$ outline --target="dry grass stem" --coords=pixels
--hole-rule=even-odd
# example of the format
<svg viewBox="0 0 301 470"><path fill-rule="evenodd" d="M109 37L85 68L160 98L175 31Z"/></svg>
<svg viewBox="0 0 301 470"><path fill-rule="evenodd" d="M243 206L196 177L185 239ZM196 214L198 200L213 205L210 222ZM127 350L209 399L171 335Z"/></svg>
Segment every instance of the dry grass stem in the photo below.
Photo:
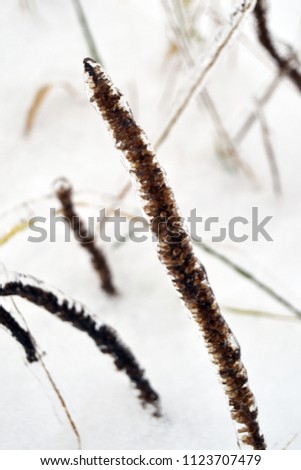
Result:
<svg viewBox="0 0 301 470"><path fill-rule="evenodd" d="M197 78L193 78L192 85L189 84L189 88L183 93L183 97L165 126L155 144L155 148L157 148L163 144L169 135L171 131L189 104L191 100L197 92L200 92L210 71L211 71L223 52L226 50L230 42L235 34L239 29L243 22L249 15L255 7L256 0L245 0L237 3L233 13L231 16L231 20L217 36L214 41L212 49L208 55L202 60L201 64L196 66L191 75Z"/></svg>
<svg viewBox="0 0 301 470"><path fill-rule="evenodd" d="M49 94L54 88L61 88L70 93L74 94L74 91L70 84L65 82L59 82L53 83L46 84L40 87L35 94L32 102L26 116L24 127L24 135L29 135L33 129L36 119L38 113L42 105Z"/></svg>
<svg viewBox="0 0 301 470"><path fill-rule="evenodd" d="M81 28L89 50L89 52L93 58L99 62L99 63L104 64L104 62L99 52L88 22L80 1L81 0L73 0L73 5Z"/></svg>
<svg viewBox="0 0 301 470"><path fill-rule="evenodd" d="M38 354L35 344L32 339L30 333L24 329L4 307L0 305L0 324L3 325L23 348L26 355L27 361L30 363L39 361Z"/></svg>
<svg viewBox="0 0 301 470"><path fill-rule="evenodd" d="M256 6L254 10L254 15L256 23L257 36L261 44L273 59L280 72L284 72L287 77L292 81L299 91L301 91L301 69L300 64L296 56L290 52L286 55L282 54L278 49L275 41L269 28L268 22L267 1L265 0L257 0Z"/></svg>
<svg viewBox="0 0 301 470"><path fill-rule="evenodd" d="M94 234L90 234L87 229L85 224L78 215L75 210L73 200L73 190L69 182L64 178L62 178L56 182L56 195L60 202L61 202L63 214L73 231L79 244L90 254L92 264L100 279L102 289L109 295L116 295L117 291L114 285L110 268L108 262L104 253L99 246L96 246Z"/></svg>
<svg viewBox="0 0 301 470"><path fill-rule="evenodd" d="M202 60L201 70L199 64L192 70L192 75L195 75L197 69L199 72L197 78L189 89L184 98L174 112L156 141L154 147L158 150L160 146L164 143L176 123L183 113L193 97L197 92L201 92L202 87L209 73L219 58L226 48L246 17L250 14L255 5L256 0L250 0L246 1L240 1L232 16L233 20L230 25L225 26L223 31L218 36L215 41L215 46L212 52ZM228 148L234 158L238 156L235 145L236 145L235 140L231 140L230 136L228 137L224 128L223 133L223 138L227 144ZM116 199L115 204L120 200L124 199L131 188L131 183L129 182L124 185ZM248 165L244 163L244 170L250 175L251 171ZM112 210L111 206L108 210L108 214L110 214Z"/></svg>
<svg viewBox="0 0 301 470"><path fill-rule="evenodd" d="M225 154L231 160L235 167L240 168L248 177L255 177L249 166L244 162L242 160L235 145L225 127L218 110L206 87L202 91L198 96L200 103L205 105L214 125ZM176 43L178 46L178 50L181 52L185 62L188 67L192 68L196 66L196 61L193 56L190 37L188 37L186 30L182 30L180 25L177 21L177 18L173 19L176 14L173 14L174 6L173 2L171 7L169 0L163 0L162 2L167 14L171 28L174 34ZM181 12L181 5L179 1L179 9Z"/></svg>
<svg viewBox="0 0 301 470"><path fill-rule="evenodd" d="M24 329L4 307L0 305L0 322L11 334L23 348L26 354L26 358L29 363L38 362L44 371L51 386L61 405L69 423L76 437L79 450L81 447L81 438L79 432L68 408L67 404L54 380L51 375L44 362L42 356L37 348L35 340L28 328ZM18 310L13 301L16 310Z"/></svg>
<svg viewBox="0 0 301 470"><path fill-rule="evenodd" d="M71 299L68 299L61 293L52 288L48 287L42 282L32 277L14 273L9 273L10 279L0 282L0 297L15 296L21 297L53 314L62 321L67 322L80 331L84 332L92 339L99 350L103 353L111 356L117 369L125 372L134 386L139 392L138 396L143 406L150 405L154 408L154 415L159 416L160 412L159 397L145 377L143 369L139 365L135 357L128 347L124 345L114 329L104 324L99 324L87 310L83 305Z"/></svg>
<svg viewBox="0 0 301 470"><path fill-rule="evenodd" d="M276 196L281 196L282 192L281 180L278 166L274 148L272 142L270 132L266 118L263 109L259 107L258 110L259 117L258 117L262 133L263 142L267 157L270 169L272 180L274 192Z"/></svg>
<svg viewBox="0 0 301 470"><path fill-rule="evenodd" d="M251 129L254 124L258 118L258 114L255 107L247 116L243 121L243 123L238 131L234 137L234 141L237 145L241 144L243 140ZM268 85L261 96L256 99L257 107L264 108L271 98L277 89L281 82L283 77L283 73L276 75Z"/></svg>
<svg viewBox="0 0 301 470"><path fill-rule="evenodd" d="M301 320L301 310L296 307L289 301L269 286L260 280L254 275L249 271L236 263L226 256L218 252L214 249L208 245L204 243L195 243L195 245L221 261L226 265L239 274L251 282L272 298L281 304L295 315Z"/></svg>

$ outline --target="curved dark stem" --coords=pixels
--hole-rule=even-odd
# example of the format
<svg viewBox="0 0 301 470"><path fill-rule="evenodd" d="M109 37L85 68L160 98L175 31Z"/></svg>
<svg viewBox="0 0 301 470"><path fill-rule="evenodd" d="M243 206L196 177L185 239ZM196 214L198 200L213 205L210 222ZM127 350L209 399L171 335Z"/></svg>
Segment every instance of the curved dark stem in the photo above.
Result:
<svg viewBox="0 0 301 470"><path fill-rule="evenodd" d="M37 362L39 360L37 351L35 345L29 332L22 328L20 325L13 317L4 307L0 305L0 322L11 334L23 348L25 352L27 359L29 363Z"/></svg>
<svg viewBox="0 0 301 470"><path fill-rule="evenodd" d="M274 40L268 26L267 11L267 4L266 0L258 0L255 8L253 13L256 21L257 31L257 35L259 40L261 44L267 51L273 59L277 66L280 71L285 73L288 76L298 89L301 92L301 74L300 69L296 63L296 61L293 61L291 55L287 56L282 55L278 50Z"/></svg>
<svg viewBox="0 0 301 470"><path fill-rule="evenodd" d="M130 172L136 178L144 211L148 218L152 231L156 238L159 257L178 292L199 328L202 332L209 352L217 369L229 403L232 417L236 424L239 444L253 447L255 449L266 449L266 444L258 423L258 411L253 394L249 386L247 372L241 359L241 351L240 346L220 310L208 280L206 270L194 253L175 200L174 194L167 184L164 173L144 132L137 124L130 109L121 93L114 85L102 67L94 61L88 58L84 60L85 80L88 86L90 100L95 106L111 129L117 148L122 151L129 165Z"/></svg>
<svg viewBox="0 0 301 470"><path fill-rule="evenodd" d="M27 300L30 302L42 307L49 312L55 315L63 321L70 323L76 328L81 331L87 333L94 342L101 352L111 355L114 361L116 368L125 372L135 387L139 392L139 398L144 406L148 404L152 405L155 409L154 416L160 416L159 396L153 389L148 381L144 376L144 371L139 365L135 357L128 347L123 344L114 329L105 325L98 325L94 319L85 310L83 306L78 307L76 304L70 304L66 298L60 301L54 293L28 283L24 283L19 281L14 282L8 282L0 285L0 296L18 296Z"/></svg>

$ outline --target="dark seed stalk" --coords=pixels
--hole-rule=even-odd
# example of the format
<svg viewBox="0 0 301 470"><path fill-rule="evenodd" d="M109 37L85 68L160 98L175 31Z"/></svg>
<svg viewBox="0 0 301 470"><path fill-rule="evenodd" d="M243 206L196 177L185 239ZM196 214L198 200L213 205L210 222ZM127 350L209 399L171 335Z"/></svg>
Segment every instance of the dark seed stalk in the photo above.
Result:
<svg viewBox="0 0 301 470"><path fill-rule="evenodd" d="M258 412L254 397L249 387L247 373L241 359L240 346L221 313L207 278L206 270L194 254L189 237L183 226L173 193L167 184L164 173L156 158L155 154L143 131L136 123L129 107L121 93L114 85L101 66L91 59L84 59L85 77L91 101L100 112L112 132L117 148L122 151L127 161L130 172L135 178L139 188L144 210L149 219L152 232L156 235L159 256L181 297L203 334L209 352L216 366L229 402L232 417L237 426L238 444L250 446L255 449L265 449L266 445L257 420ZM170 223L172 223L172 237L170 230Z"/></svg>
<svg viewBox="0 0 301 470"><path fill-rule="evenodd" d="M144 375L144 370L141 368L131 350L121 341L114 329L104 324L100 325L94 319L86 310L82 305L66 298L59 293L55 293L52 289L47 288L41 281L36 281L33 277L16 274L13 281L4 282L0 283L0 296L18 296L25 299L34 304L43 308L65 322L69 323L79 330L89 335L101 352L111 356L117 369L125 372L134 386L139 392L138 396L144 406L148 404L153 406L155 410L153 415L160 416L159 396L153 389Z"/></svg>
<svg viewBox="0 0 301 470"><path fill-rule="evenodd" d="M272 58L280 71L287 75L297 88L301 92L301 72L300 65L297 60L293 60L292 54L284 55L280 53L273 37L269 29L267 14L267 0L258 0L253 11L256 23L256 27L258 39L261 44L266 50Z"/></svg>
<svg viewBox="0 0 301 470"><path fill-rule="evenodd" d="M84 223L76 213L72 199L73 193L72 187L66 179L61 179L56 184L56 195L61 202L63 214L69 224L75 235L77 240L83 248L87 250L90 255L92 264L100 279L102 288L108 295L116 295L117 291L113 283L111 271L106 257L101 248L97 246L94 239L94 235L89 233Z"/></svg>

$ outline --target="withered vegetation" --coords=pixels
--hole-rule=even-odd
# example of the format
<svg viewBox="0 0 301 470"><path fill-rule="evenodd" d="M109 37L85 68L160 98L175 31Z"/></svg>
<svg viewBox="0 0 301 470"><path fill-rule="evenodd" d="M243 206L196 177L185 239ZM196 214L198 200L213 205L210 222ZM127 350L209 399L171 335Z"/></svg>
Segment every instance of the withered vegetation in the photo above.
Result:
<svg viewBox="0 0 301 470"><path fill-rule="evenodd" d="M272 58L280 71L289 77L296 87L301 91L301 70L299 62L296 58L296 56L290 52L286 55L280 52L269 28L268 21L267 0L258 0L255 7L254 11L253 11L256 23L257 35L260 42Z"/></svg>
<svg viewBox="0 0 301 470"><path fill-rule="evenodd" d="M66 299L61 300L50 290L48 290L44 287L34 285L28 277L28 282L17 280L0 284L0 296L17 296L25 299L34 304L43 308L57 317L61 320L69 323L79 330L88 334L102 353L109 354L112 358L117 369L125 372L134 386L139 392L138 396L144 406L149 404L153 406L155 416L160 416L159 396L154 390L145 376L144 371L129 348L121 341L114 329L104 324L100 325L94 319L83 307L72 303Z"/></svg>
<svg viewBox="0 0 301 470"><path fill-rule="evenodd" d="M159 257L184 302L203 334L208 350L217 368L229 402L232 417L238 427L238 442L256 449L265 449L266 445L257 420L258 412L254 397L249 387L247 372L241 360L240 346L222 315L208 280L205 268L199 261L193 251L188 234L185 230L172 191L167 184L164 173L157 160L154 152L141 128L137 125L130 109L124 98L100 65L91 59L84 59L85 77L91 101L100 112L110 128L117 147L122 151L130 167L131 174L136 178L143 203L143 208L149 219L152 231L156 235ZM172 238L170 232L170 224L172 224Z"/></svg>
<svg viewBox="0 0 301 470"><path fill-rule="evenodd" d="M33 340L29 332L24 329L15 319L4 307L0 305L0 324L3 325L23 348L27 359L29 363L37 362L39 360L37 351Z"/></svg>
<svg viewBox="0 0 301 470"><path fill-rule="evenodd" d="M89 233L84 222L78 215L75 210L72 198L73 192L71 185L66 179L60 179L56 185L56 195L61 202L63 214L73 230L77 240L83 248L87 250L90 255L92 264L100 279L102 289L109 295L114 295L118 293L114 285L110 268L103 250L95 243L94 234Z"/></svg>

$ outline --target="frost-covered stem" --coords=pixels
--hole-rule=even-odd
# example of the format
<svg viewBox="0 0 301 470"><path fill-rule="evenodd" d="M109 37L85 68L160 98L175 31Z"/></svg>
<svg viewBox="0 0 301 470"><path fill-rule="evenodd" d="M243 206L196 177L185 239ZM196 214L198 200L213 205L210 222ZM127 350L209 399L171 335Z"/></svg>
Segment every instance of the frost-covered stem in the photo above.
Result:
<svg viewBox="0 0 301 470"><path fill-rule="evenodd" d="M164 173L146 136L142 130L136 123L129 107L119 90L115 88L110 79L99 64L90 59L84 59L85 77L91 101L101 113L111 131L117 147L123 152L131 173L137 183L144 210L149 220L152 232L156 235L159 258L189 311L203 334L209 352L217 368L229 402L232 417L237 426L239 443L257 449L265 449L265 443L257 419L258 412L254 397L249 387L247 373L241 359L240 346L221 313L207 278L206 270L194 254L189 236L184 227L172 191L167 184Z"/></svg>
<svg viewBox="0 0 301 470"><path fill-rule="evenodd" d="M14 311L18 312L26 327L25 330L5 308L0 305L0 322L22 346L25 352L28 363L38 362L44 371L51 386L61 405L69 423L76 437L79 449L81 449L81 437L76 425L68 408L67 404L54 380L46 366L43 360L43 358L37 346L37 342L29 329L25 319L12 298L10 298ZM6 277L8 273L4 267L4 273Z"/></svg>
<svg viewBox="0 0 301 470"><path fill-rule="evenodd" d="M43 369L62 407L70 425L77 439L79 450L81 447L81 438L78 430L69 410L66 402L61 394L59 389L45 365L41 355L37 349L35 341L29 330L25 330L4 307L0 305L0 322L11 334L23 348L25 352L27 361L30 363L39 362Z"/></svg>
<svg viewBox="0 0 301 470"><path fill-rule="evenodd" d="M61 320L69 323L79 330L88 334L102 353L111 355L114 361L116 368L125 372L134 386L139 392L139 398L143 405L152 405L155 410L154 415L159 416L160 411L158 394L154 391L149 382L144 376L144 371L139 365L135 357L128 347L121 341L114 329L104 324L99 324L82 304L64 296L61 292L49 287L42 282L32 277L16 273L8 273L10 279L0 282L0 296L17 296L25 299L34 304L43 308L57 317Z"/></svg>
<svg viewBox="0 0 301 470"><path fill-rule="evenodd" d="M249 177L254 176L252 171L248 165L242 161L235 145L225 127L219 112L209 92L205 87L198 96L200 103L205 105L215 127L217 135L218 136L226 154L233 162L239 168ZM175 6L173 1L171 7L169 0L162 0L163 5L166 10L169 20L171 28L172 29L180 51L187 65L191 68L196 66L196 61L193 55L189 37L185 28L181 28L180 24L177 23L177 19L173 20L173 10ZM177 0L176 4L181 15L181 17L184 17L181 2Z"/></svg>
<svg viewBox="0 0 301 470"><path fill-rule="evenodd" d="M206 252L214 257L220 261L235 272L246 279L282 305L296 316L301 321L301 310L296 307L289 301L269 286L260 280L253 274L249 271L226 256L217 251L206 243L202 242L201 243L196 241L192 238L191 240L194 246ZM113 244L113 248L117 249L125 245L123 242L117 241ZM127 240L130 238L131 232L130 230L126 236ZM145 222L147 225L147 221L145 218Z"/></svg>
<svg viewBox="0 0 301 470"><path fill-rule="evenodd" d="M290 79L298 89L301 92L301 68L297 60L293 61L291 54L286 56L279 52L275 41L269 29L267 15L267 0L258 0L254 11L254 15L256 23L257 36L261 44L266 50L272 58L277 66L280 72L284 72Z"/></svg>
<svg viewBox="0 0 301 470"><path fill-rule="evenodd" d="M62 212L73 231L78 242L90 255L92 264L99 277L102 289L109 295L116 295L117 291L114 285L110 268L104 252L100 249L95 242L94 235L89 233L84 222L78 215L75 210L73 202L73 190L71 184L64 178L60 178L56 183L56 195L62 206Z"/></svg>
<svg viewBox="0 0 301 470"><path fill-rule="evenodd" d="M301 319L301 310L296 307L289 301L269 286L260 280L254 275L249 271L226 256L220 253L207 244L194 242L194 244L214 257L218 259L230 268L251 282L272 298L278 302L285 307L300 319Z"/></svg>
<svg viewBox="0 0 301 470"><path fill-rule="evenodd" d="M185 89L185 94L164 128L156 142L155 147L158 148L166 139L169 135L172 129L187 107L194 95L201 90L209 73L213 68L220 56L226 49L233 37L240 27L247 16L251 13L255 6L257 0L240 0L236 6L232 15L231 20L218 35L215 39L213 48L207 56L203 60L200 65L198 64L192 71L193 80L187 91Z"/></svg>

